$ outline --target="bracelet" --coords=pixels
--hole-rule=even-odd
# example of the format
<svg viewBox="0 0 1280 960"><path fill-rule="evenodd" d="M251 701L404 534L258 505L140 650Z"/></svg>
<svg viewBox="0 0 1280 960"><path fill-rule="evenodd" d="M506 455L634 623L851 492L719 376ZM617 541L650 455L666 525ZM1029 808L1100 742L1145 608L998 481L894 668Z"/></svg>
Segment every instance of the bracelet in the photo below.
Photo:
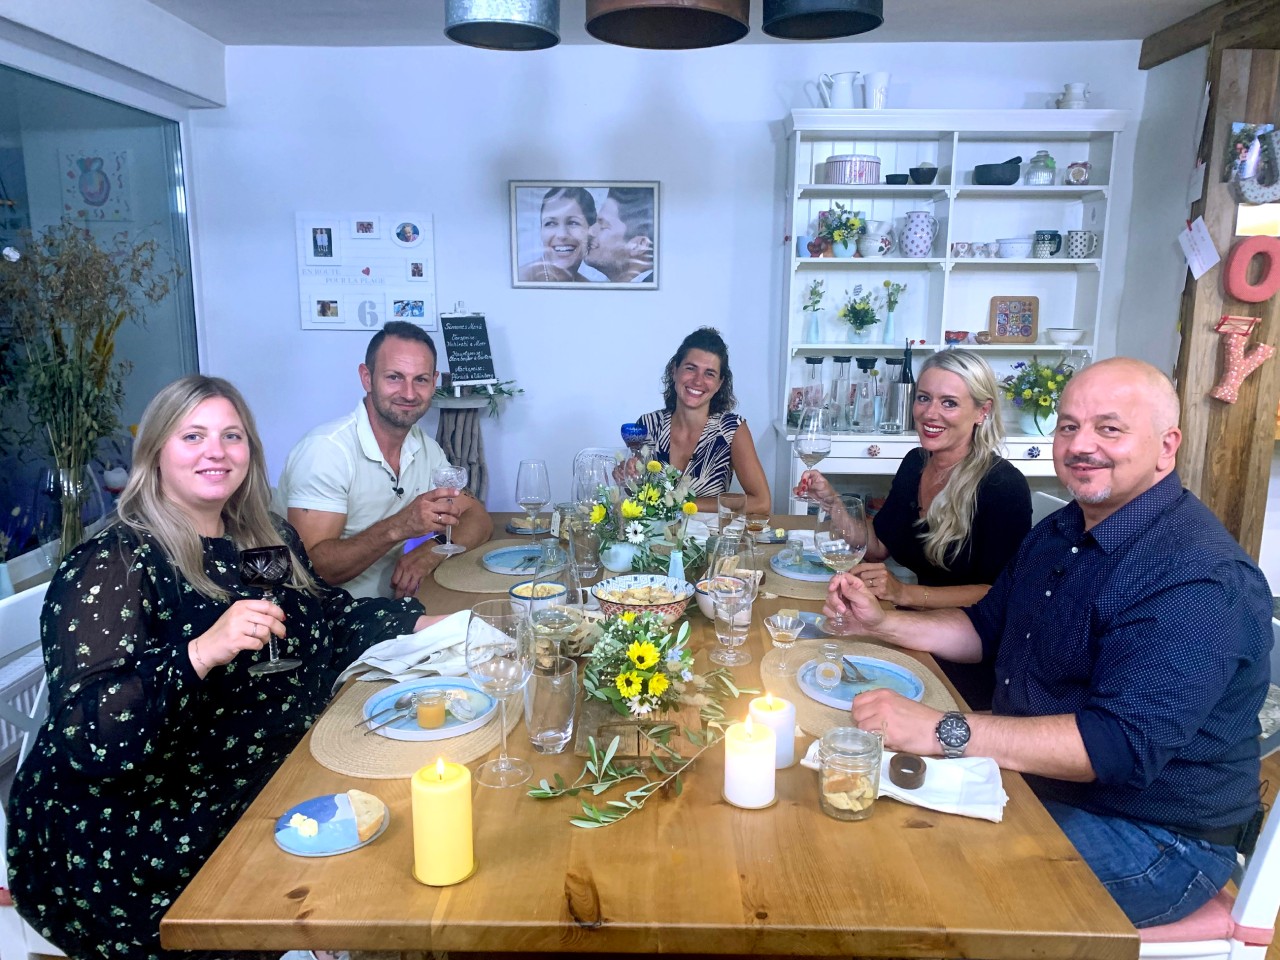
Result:
<svg viewBox="0 0 1280 960"><path fill-rule="evenodd" d="M192 651L199 666L207 673L211 671L211 667L205 662L200 654L198 644L198 638L192 641Z"/></svg>

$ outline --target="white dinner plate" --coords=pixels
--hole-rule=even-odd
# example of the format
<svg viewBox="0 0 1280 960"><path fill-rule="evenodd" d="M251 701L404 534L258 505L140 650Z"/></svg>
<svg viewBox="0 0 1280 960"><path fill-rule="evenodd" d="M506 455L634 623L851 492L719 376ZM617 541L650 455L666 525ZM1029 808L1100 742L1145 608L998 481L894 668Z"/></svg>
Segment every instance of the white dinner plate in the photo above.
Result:
<svg viewBox="0 0 1280 960"><path fill-rule="evenodd" d="M477 687L469 677L449 677L433 676L404 681L382 689L369 698L364 705L363 716L367 720L377 714L383 714L372 721L374 726L395 715L390 708L403 693L431 690L464 695L477 713L471 720L462 721L446 709L445 723L441 727L428 729L419 726L414 711L374 731L373 734L400 741L431 741L447 739L465 734L482 727L492 716L497 704L495 699ZM370 727L368 723L356 731L361 733Z"/></svg>
<svg viewBox="0 0 1280 960"><path fill-rule="evenodd" d="M875 689L889 689L918 702L924 696L924 683L920 678L902 666L875 658L846 654L844 658L854 664L861 673L870 679L870 683L854 683L842 677L840 683L830 690L824 690L815 680L815 671L819 660L810 660L800 667L796 675L797 682L804 693L817 702L842 710L850 710L855 695Z"/></svg>

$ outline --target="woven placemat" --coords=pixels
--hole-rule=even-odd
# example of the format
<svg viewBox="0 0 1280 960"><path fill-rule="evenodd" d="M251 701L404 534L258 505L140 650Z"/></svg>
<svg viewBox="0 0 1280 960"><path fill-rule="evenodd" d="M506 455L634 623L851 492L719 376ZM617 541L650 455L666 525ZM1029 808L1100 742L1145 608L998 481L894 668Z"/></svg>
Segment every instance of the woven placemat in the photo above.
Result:
<svg viewBox="0 0 1280 960"><path fill-rule="evenodd" d="M444 560L434 571L435 580L443 588L466 593L506 594L511 587L522 580L533 579L533 570L512 575L496 574L486 569L482 564L482 558L493 551L510 547L528 547L537 542L524 538L491 541Z"/></svg>
<svg viewBox="0 0 1280 960"><path fill-rule="evenodd" d="M315 727L310 742L311 753L320 764L338 773L368 779L403 779L440 757L463 765L489 753L500 741L499 725L495 720L470 733L446 739L429 741L399 741L380 736L376 733L365 735L365 725L355 726L363 716L363 706L368 699L390 686L389 682L362 681L351 684L324 713ZM506 704L508 734L522 718L522 697L514 694Z"/></svg>
<svg viewBox="0 0 1280 960"><path fill-rule="evenodd" d="M833 727L852 725L850 712L823 705L810 698L799 685L794 674L784 676L777 673L784 651L774 647L761 660L761 676L769 692L791 701L796 707L798 725L808 734L818 738ZM876 658L902 666L924 683L923 704L945 712L959 708L941 680L930 670L912 657L894 648L867 641L852 641L829 638L840 643L843 653ZM824 640L798 641L791 650L786 652L789 662L797 669L806 662L820 656L820 647Z"/></svg>

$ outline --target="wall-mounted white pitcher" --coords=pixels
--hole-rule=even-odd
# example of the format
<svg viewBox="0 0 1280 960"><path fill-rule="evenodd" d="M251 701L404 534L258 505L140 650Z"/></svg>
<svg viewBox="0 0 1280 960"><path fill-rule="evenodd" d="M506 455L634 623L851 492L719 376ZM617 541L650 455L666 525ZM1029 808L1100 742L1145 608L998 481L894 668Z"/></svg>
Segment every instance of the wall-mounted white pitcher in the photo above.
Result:
<svg viewBox="0 0 1280 960"><path fill-rule="evenodd" d="M860 74L856 71L831 74L822 73L818 85L819 93L825 107L841 109L851 109L855 106L854 99L854 86Z"/></svg>

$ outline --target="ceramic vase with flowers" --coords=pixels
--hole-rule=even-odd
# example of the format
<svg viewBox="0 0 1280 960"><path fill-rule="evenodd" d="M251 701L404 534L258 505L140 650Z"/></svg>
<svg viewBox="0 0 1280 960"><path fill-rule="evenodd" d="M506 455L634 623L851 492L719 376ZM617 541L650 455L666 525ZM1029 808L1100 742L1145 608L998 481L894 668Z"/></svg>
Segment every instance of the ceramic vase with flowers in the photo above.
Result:
<svg viewBox="0 0 1280 960"><path fill-rule="evenodd" d="M686 576L696 578L705 566L705 548L687 535L688 520L697 510L691 479L669 465L650 459L642 462L639 472L625 481L623 493L614 503L612 490L601 488L589 518L601 535L601 563L612 572L668 573L673 552L679 551Z"/></svg>
<svg viewBox="0 0 1280 960"><path fill-rule="evenodd" d="M804 338L805 342L812 343L821 342L822 338L819 323L819 314L825 294L823 279L816 279L806 288L802 310L808 316Z"/></svg>
<svg viewBox="0 0 1280 960"><path fill-rule="evenodd" d="M881 321L878 315L880 297L873 291L864 291L862 285L857 285L847 297L846 302L842 305L837 316L849 325L849 340L854 343L871 343L872 327Z"/></svg>
<svg viewBox="0 0 1280 960"><path fill-rule="evenodd" d="M124 233L103 245L83 226L64 221L35 234L26 231L16 245L0 250L0 303L4 303L12 328L12 348L4 353L4 369L0 371L0 401L22 404L38 431L52 461L46 485L50 523L56 523L57 537L50 528L44 535L54 546L54 558L58 560L83 539L86 515L100 508L93 504L94 491L101 492L89 471L99 440L118 432L128 365L114 358L115 338L123 322L142 320L144 303L157 303L168 295L178 271L158 266L160 247L156 240L133 241Z"/></svg>
<svg viewBox="0 0 1280 960"><path fill-rule="evenodd" d="M882 333L882 342L888 344L896 342L896 337L893 319L893 314L908 284L894 282L887 279L883 281L885 308L885 316Z"/></svg>
<svg viewBox="0 0 1280 960"><path fill-rule="evenodd" d="M1013 366L1013 371L1000 381L1006 397L1013 403L1023 434L1030 436L1051 436L1056 426L1057 416L1056 411L1062 392L1074 373L1072 367L1062 363L1055 365L1042 364L1034 356L1030 362L1018 361Z"/></svg>
<svg viewBox="0 0 1280 960"><path fill-rule="evenodd" d="M865 220L856 213L850 211L842 204L836 201L831 209L820 213L818 223L818 236L828 240L834 257L858 257L857 239L864 227Z"/></svg>

